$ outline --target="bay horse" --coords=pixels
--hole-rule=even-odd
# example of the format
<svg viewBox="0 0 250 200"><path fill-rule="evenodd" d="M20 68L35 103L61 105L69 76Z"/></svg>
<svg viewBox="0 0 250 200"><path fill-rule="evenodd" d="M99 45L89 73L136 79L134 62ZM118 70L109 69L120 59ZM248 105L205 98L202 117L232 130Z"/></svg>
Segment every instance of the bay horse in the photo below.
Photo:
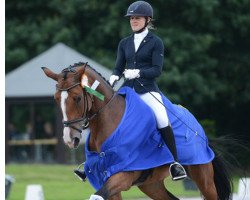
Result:
<svg viewBox="0 0 250 200"><path fill-rule="evenodd" d="M122 142L111 133L120 129L120 123L124 121L124 116L127 111L126 107L129 106L124 96L115 92L109 83L99 73L86 63L78 63L65 69L59 73L55 73L46 67L42 67L45 74L57 82L54 98L61 109L63 116L63 137L65 144L72 148L78 147L83 127L88 126L90 130L85 149L90 154L97 155L90 161L94 167L97 161L106 164L107 160L102 160L102 157L109 153L113 156L112 151L108 151L104 152L103 148L108 145L108 141L111 137L120 143ZM147 169L139 168L132 170L124 170L121 165L111 165L112 170L118 166L114 173L107 175L107 170L103 180L98 179L96 185L93 180L101 173L101 166L93 172L94 176L91 176L91 169L84 168L88 178L97 191L94 195L91 195L90 199L97 199L122 200L121 192L129 190L131 186L135 185L144 193L149 197L156 200L176 200L177 198L164 187L164 180L169 174L169 163L165 163ZM232 181L221 158L216 153L210 162L205 163L187 164L183 163L189 177L195 182L205 200L227 200L231 198L232 192ZM115 158L115 163L122 157L134 156L132 154L138 154L136 150L131 153L124 153ZM127 143L130 149L145 135L142 135L134 140L133 144ZM195 155L199 157L199 152L191 153L192 159L195 159ZM123 142L133 133L120 140ZM139 154L137 158L143 157L143 154ZM87 159L88 163L88 155L86 155ZM136 127L131 128L136 129Z"/></svg>

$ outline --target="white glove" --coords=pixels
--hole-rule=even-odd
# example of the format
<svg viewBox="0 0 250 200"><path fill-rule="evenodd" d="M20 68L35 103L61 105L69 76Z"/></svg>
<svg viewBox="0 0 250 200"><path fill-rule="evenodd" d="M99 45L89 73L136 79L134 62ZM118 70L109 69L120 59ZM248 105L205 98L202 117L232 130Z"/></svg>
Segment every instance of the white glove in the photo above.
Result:
<svg viewBox="0 0 250 200"><path fill-rule="evenodd" d="M97 195L91 195L89 199L90 200L104 200L101 196Z"/></svg>
<svg viewBox="0 0 250 200"><path fill-rule="evenodd" d="M127 79L131 80L132 79L139 78L140 76L140 70L138 69L124 69L126 70L122 73L124 73L124 77Z"/></svg>
<svg viewBox="0 0 250 200"><path fill-rule="evenodd" d="M119 80L119 76L115 75L111 75L109 79L109 82L111 86L112 86L114 82Z"/></svg>

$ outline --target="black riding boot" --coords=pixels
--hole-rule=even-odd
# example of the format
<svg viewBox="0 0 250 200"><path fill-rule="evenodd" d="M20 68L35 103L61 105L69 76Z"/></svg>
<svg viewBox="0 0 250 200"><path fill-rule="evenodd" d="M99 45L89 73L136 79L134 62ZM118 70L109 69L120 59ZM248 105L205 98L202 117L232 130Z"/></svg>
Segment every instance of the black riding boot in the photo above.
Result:
<svg viewBox="0 0 250 200"><path fill-rule="evenodd" d="M170 127L172 126L167 126L167 127L160 129L159 130L162 137L165 143L169 149L172 154L174 158L175 162L170 165L170 170L169 170L173 180L178 181L176 180L181 180L187 177L186 171L180 163L178 163L178 159L177 155L176 144L172 128Z"/></svg>

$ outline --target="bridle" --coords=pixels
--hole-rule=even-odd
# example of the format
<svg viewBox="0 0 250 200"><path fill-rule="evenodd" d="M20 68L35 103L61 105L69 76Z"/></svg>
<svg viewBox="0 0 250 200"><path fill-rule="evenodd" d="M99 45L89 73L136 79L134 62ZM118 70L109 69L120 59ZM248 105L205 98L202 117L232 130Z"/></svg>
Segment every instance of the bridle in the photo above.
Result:
<svg viewBox="0 0 250 200"><path fill-rule="evenodd" d="M81 130L87 129L89 126L89 121L93 119L95 117L111 102L115 95L113 94L111 98L109 100L105 105L90 116L88 116L89 114L89 112L93 104L94 100L92 96L83 88L82 87L83 95L84 110L81 117L72 120L64 121L63 122L64 127L68 127L73 129L79 132L80 133L83 131ZM61 88L56 85L57 90L62 91L68 91L82 84L79 82L76 83L66 88ZM83 122L81 126L82 129L76 127L74 124L79 122ZM74 72L71 67L66 69L62 71L64 72ZM88 96L91 100L92 104L90 108L89 107L88 100ZM83 74L84 74L87 64L87 62L84 66L84 69Z"/></svg>
<svg viewBox="0 0 250 200"><path fill-rule="evenodd" d="M89 121L87 116L89 111L88 100L88 94L92 101L93 103L93 99L90 94L89 95L83 88L84 109L84 110L81 117L72 120L64 121L63 122L64 127L69 127L76 130L80 133L83 131L72 124L74 124L79 122L83 122L82 127L82 129L84 129L88 128L89 122L87 121ZM67 92L73 88L81 84L80 82L79 82L72 85L67 88L59 88L57 85L57 90L62 91L67 91Z"/></svg>

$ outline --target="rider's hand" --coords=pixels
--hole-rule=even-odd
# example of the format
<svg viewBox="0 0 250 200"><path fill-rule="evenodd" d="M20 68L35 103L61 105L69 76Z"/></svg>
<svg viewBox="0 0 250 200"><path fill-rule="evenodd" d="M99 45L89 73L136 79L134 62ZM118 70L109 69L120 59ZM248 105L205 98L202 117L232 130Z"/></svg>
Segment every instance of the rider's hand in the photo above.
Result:
<svg viewBox="0 0 250 200"><path fill-rule="evenodd" d="M109 79L109 82L112 87L114 83L114 82L119 80L119 76L115 75L111 75Z"/></svg>
<svg viewBox="0 0 250 200"><path fill-rule="evenodd" d="M123 71L124 75L125 78L130 80L131 79L139 78L140 76L140 70L138 69L125 69L124 73Z"/></svg>

